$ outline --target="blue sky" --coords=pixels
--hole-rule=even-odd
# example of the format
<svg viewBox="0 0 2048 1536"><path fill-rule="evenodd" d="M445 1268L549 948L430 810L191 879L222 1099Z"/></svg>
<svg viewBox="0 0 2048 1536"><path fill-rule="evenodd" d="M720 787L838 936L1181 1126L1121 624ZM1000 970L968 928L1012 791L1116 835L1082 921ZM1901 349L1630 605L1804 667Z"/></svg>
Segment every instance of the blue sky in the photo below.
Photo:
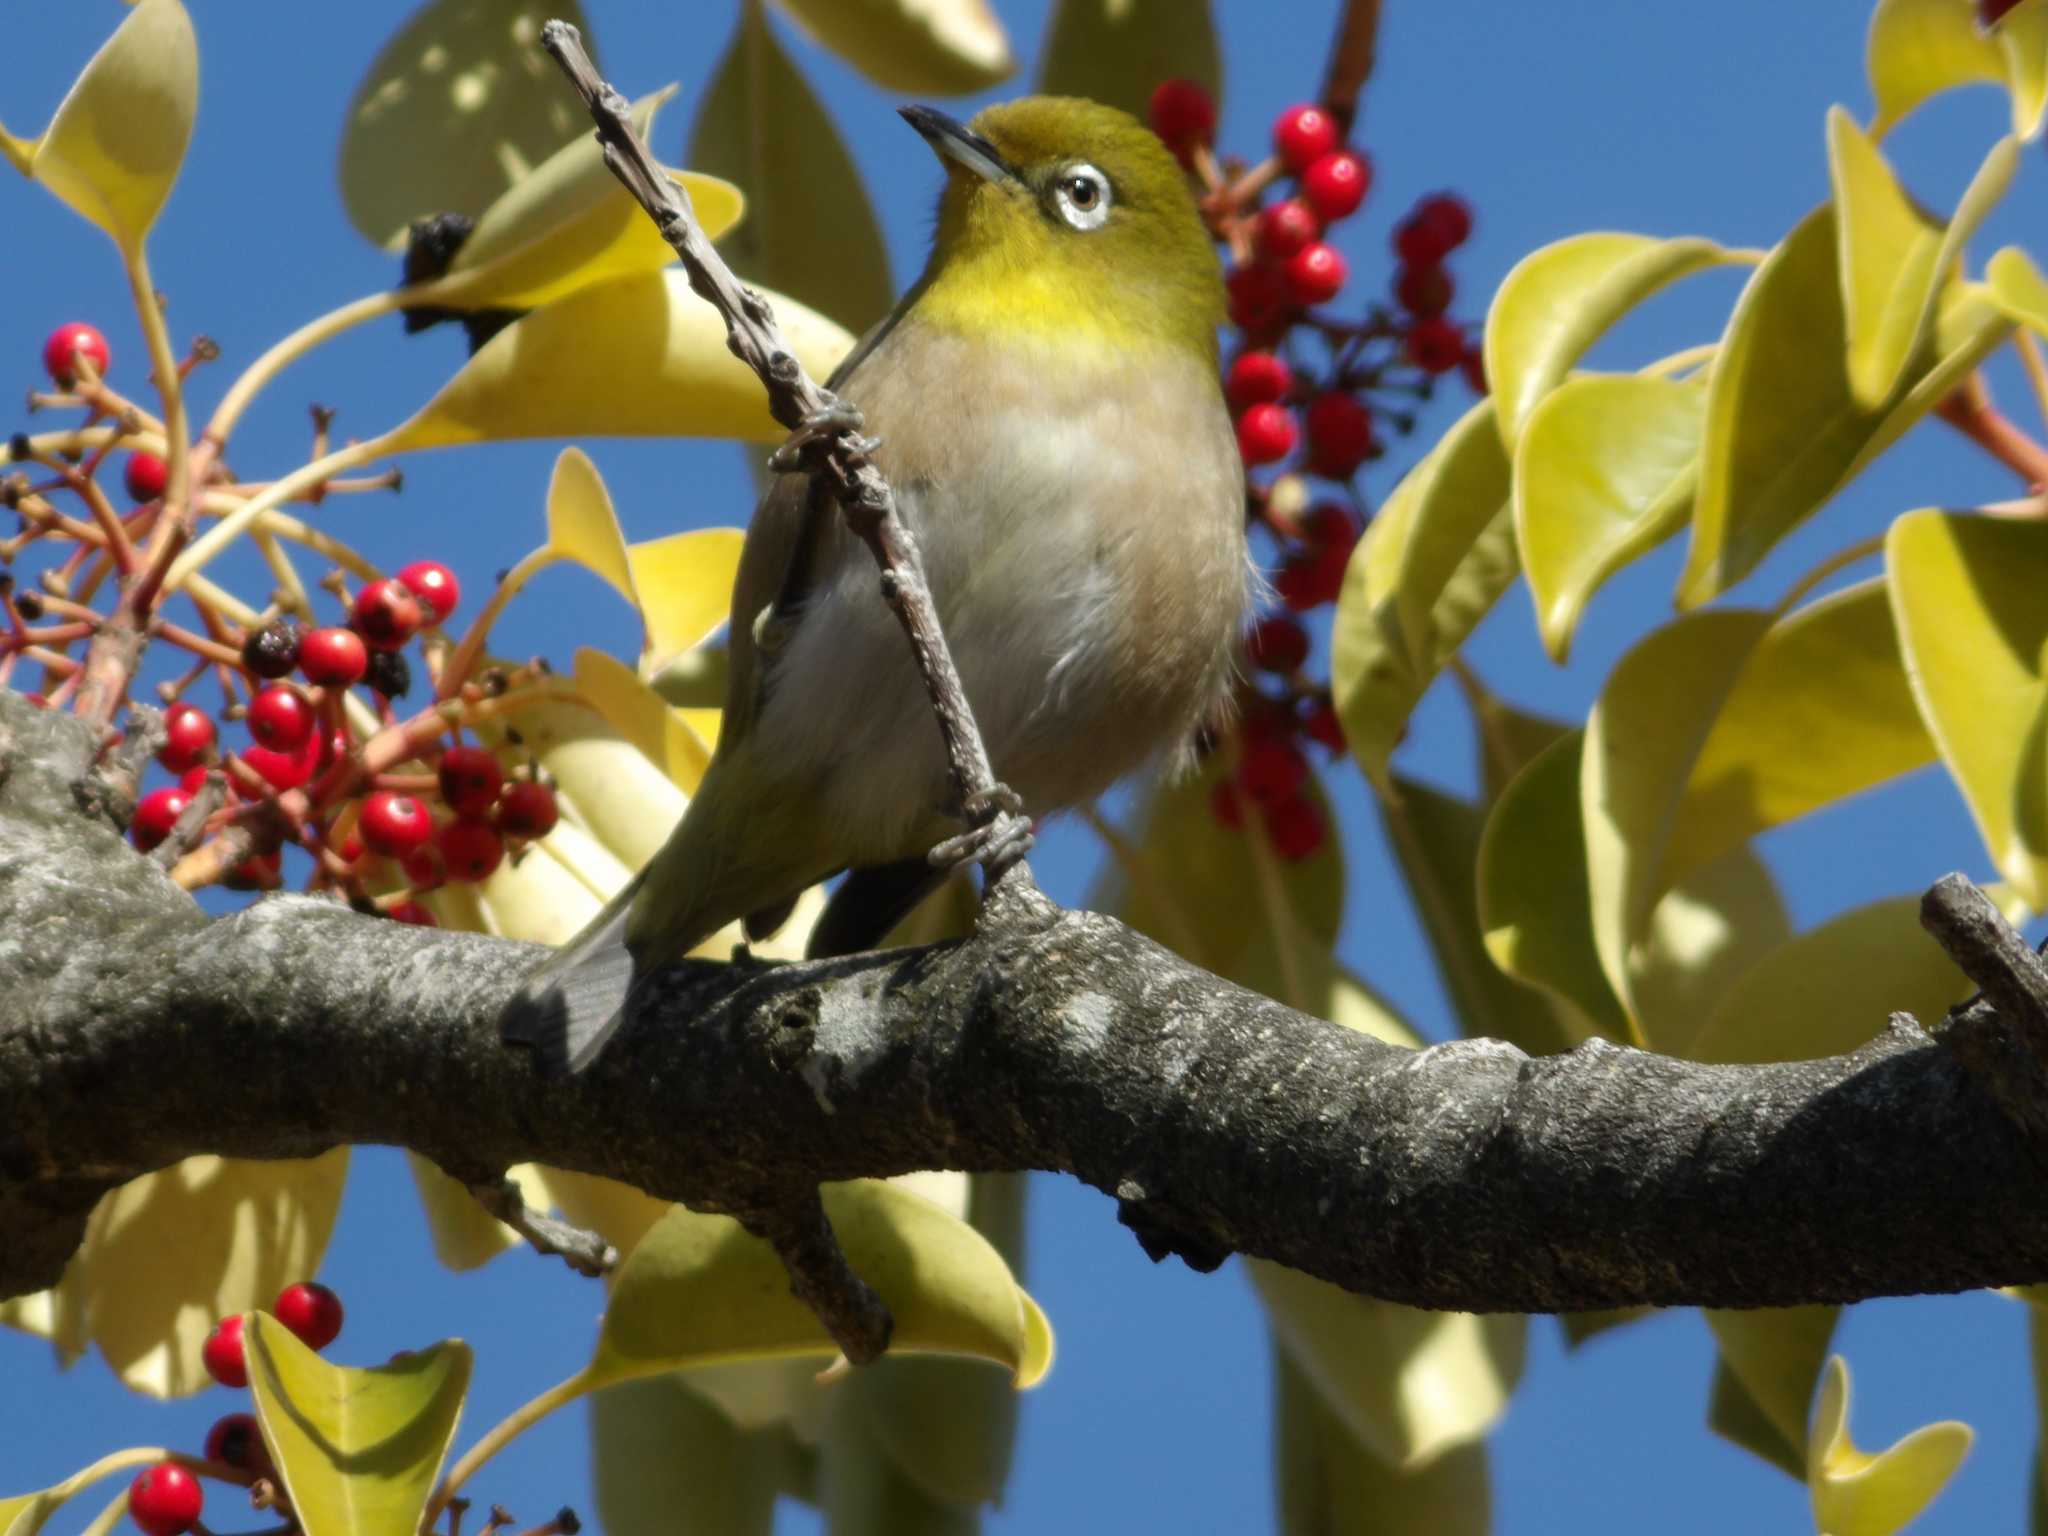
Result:
<svg viewBox="0 0 2048 1536"><path fill-rule="evenodd" d="M1341 235L1359 286L1386 280L1386 232L1419 192L1451 186L1475 205L1478 231L1455 265L1468 318L1518 255L1558 236L1603 227L1767 246L1827 190L1821 115L1836 101L1867 117L1861 0L1680 6L1587 0L1537 7L1392 3L1359 134L1378 167L1374 195ZM1268 1367L1262 1318L1236 1265L1208 1278L1146 1262L1102 1197L1069 1181L1039 1177L1032 1188L1028 1278L1061 1337L1058 1370L1026 1403L1009 1501L987 1530L1258 1530L1271 1525ZM203 47L203 105L191 157L152 248L177 335L203 330L241 361L299 322L397 275L343 220L333 185L334 148L354 83L411 4L259 8L191 0ZM1605 1337L1567 1358L1552 1324L1537 1322L1525 1381L1492 1445L1499 1531L1804 1529L1803 1489L1702 1430L1712 1359L1704 1324L1684 1311ZM599 1301L589 1285L522 1253L463 1277L434 1266L404 1169L392 1153L361 1153L325 1274L351 1306L339 1358L364 1363L448 1334L467 1336L481 1354L465 1438L582 1361ZM1974 1455L1920 1530L2017 1529L2035 1434L2022 1308L1981 1295L1856 1307L1837 1338L1855 1370L1857 1440L1878 1447L1922 1421L1961 1416L1980 1431ZM1763 845L1800 923L1878 896L1918 890L1951 867L1988 877L1988 863L1948 781L1932 770L1774 835ZM409 461L403 501L351 499L325 513L387 567L431 555L480 580L537 543L551 443L434 454ZM39 1342L0 1333L0 1493L45 1484L115 1445L165 1439L195 1447L228 1393L162 1406L124 1394L95 1359L57 1378ZM7 300L0 315L0 379L31 385L42 338L60 319L99 319L131 384L141 352L110 246L33 188L0 181ZM304 454L308 401L340 408L339 432L369 436L423 401L460 355L452 332L404 342L394 322L317 355L270 393L237 439L236 463L266 476ZM1521 703L1581 715L1614 659L1668 608L1679 552L1664 550L1596 598L1568 669L1545 662L1520 588L1486 622L1469 653L1480 674ZM1447 1006L1354 772L1333 774L1353 871L1342 950L1430 1036L1446 1033ZM1769 598L1820 555L1908 508L2016 495L2009 476L1928 426L1785 545L1748 589ZM888 97L802 41L793 44L864 169L901 285L921 264L936 171ZM1277 109L1312 92L1336 4L1218 2L1227 60L1222 145L1256 155ZM734 0L585 0L606 66L629 95L680 80L659 148L671 157L735 12ZM717 443L591 444L632 537L744 520L751 499L737 453ZM0 120L32 131L122 9L111 0L74 0L13 16ZM1939 102L1902 130L1894 150L1911 187L1933 206L1951 203L2004 121L2004 98L1985 88ZM583 575L549 574L520 606L517 650L564 654L581 642L627 651L638 639L626 611ZM476 1492L535 1520L565 1502L589 1512L581 1419L573 1415L531 1437ZM1658 302L1610 342L1619 364L1713 337L1736 280L1710 277ZM1471 742L1458 709L1439 693L1417 714L1404 766L1452 788L1471 786ZM2038 145L1976 250L2036 234L2045 171ZM1039 864L1056 895L1079 896L1092 859L1084 838L1054 836ZM1028 65L1044 23L1045 0L996 0ZM2031 415L2016 375L1993 373L2016 419ZM1414 453L1401 449L1367 479L1379 493Z"/></svg>

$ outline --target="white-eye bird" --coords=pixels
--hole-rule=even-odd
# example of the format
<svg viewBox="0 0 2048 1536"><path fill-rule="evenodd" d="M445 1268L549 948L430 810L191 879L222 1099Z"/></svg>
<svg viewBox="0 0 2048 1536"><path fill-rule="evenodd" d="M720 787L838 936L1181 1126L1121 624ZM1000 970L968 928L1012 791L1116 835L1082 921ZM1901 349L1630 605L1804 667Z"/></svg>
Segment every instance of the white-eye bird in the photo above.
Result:
<svg viewBox="0 0 2048 1536"><path fill-rule="evenodd" d="M1083 99L1035 97L985 109L968 127L925 107L902 110L947 166L931 256L918 282L842 364L829 386L861 412L901 515L920 544L937 612L996 772L1035 815L1083 802L1148 762L1175 758L1226 697L1250 588L1241 461L1219 383L1217 331L1225 309L1218 261L1183 172L1156 136L1128 114ZM766 493L749 527L732 600L727 701L715 757L684 817L657 856L584 932L538 970L504 1015L504 1036L533 1045L550 1065L586 1066L613 1032L636 985L738 918L754 938L774 930L805 887L849 869L811 941L814 954L870 948L943 874L925 855L960 827L940 735L902 629L879 593L875 563L828 499L809 517L808 476L789 474Z"/></svg>

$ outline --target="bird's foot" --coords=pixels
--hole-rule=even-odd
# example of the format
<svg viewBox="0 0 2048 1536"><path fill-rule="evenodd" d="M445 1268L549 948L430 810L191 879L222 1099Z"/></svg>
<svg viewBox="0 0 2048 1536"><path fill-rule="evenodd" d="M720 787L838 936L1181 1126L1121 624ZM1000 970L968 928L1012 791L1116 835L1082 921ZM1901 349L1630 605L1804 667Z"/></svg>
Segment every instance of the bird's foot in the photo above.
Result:
<svg viewBox="0 0 2048 1536"><path fill-rule="evenodd" d="M808 468L815 449L843 434L858 434L865 423L860 410L847 402L829 396L827 403L804 418L784 442L768 458L768 468L775 473L793 473ZM857 444L862 452L871 452L873 445L861 440Z"/></svg>
<svg viewBox="0 0 2048 1536"><path fill-rule="evenodd" d="M972 863L982 864L991 882L1027 855L1035 843L1035 835L1019 794L999 783L983 793L969 798L962 810L972 824L968 830L933 847L927 858L936 867L957 867Z"/></svg>

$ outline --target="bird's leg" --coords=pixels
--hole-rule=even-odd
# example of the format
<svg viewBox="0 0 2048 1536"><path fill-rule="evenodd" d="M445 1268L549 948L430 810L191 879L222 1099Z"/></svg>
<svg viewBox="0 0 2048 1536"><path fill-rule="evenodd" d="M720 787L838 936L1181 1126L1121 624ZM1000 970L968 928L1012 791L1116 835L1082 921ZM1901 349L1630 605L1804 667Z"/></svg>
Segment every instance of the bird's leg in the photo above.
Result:
<svg viewBox="0 0 2048 1536"><path fill-rule="evenodd" d="M768 468L775 473L794 473L809 467L812 450L843 434L859 434L865 419L855 406L828 395L826 403L806 415L781 446L772 453L767 462ZM871 452L876 445L857 440L855 445L864 453Z"/></svg>
<svg viewBox="0 0 2048 1536"><path fill-rule="evenodd" d="M927 856L932 865L957 867L969 863L981 863L992 882L1031 851L1036 839L1019 794L999 782L988 789L966 798L961 810L971 824L968 830L933 847Z"/></svg>

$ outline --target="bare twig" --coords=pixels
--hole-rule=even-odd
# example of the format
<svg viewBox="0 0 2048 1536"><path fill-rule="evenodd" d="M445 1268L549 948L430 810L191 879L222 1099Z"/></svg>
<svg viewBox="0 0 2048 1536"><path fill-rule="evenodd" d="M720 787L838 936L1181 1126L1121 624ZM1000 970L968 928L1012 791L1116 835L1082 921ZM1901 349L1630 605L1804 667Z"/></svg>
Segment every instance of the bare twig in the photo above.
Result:
<svg viewBox="0 0 2048 1536"><path fill-rule="evenodd" d="M1988 897L1964 876L1956 872L1940 879L1922 898L1921 922L1965 974L1982 989L1980 997L1951 1010L1941 1037L2016 1125L2026 1132L2037 1168L2048 1168L2048 1074L2048 965L2012 928Z"/></svg>
<svg viewBox="0 0 2048 1536"><path fill-rule="evenodd" d="M492 1182L470 1183L470 1192L484 1209L525 1238L538 1253L558 1256L581 1274L596 1277L616 1267L620 1255L601 1235L527 1207L517 1184L508 1178Z"/></svg>
<svg viewBox="0 0 2048 1536"><path fill-rule="evenodd" d="M226 776L222 770L215 768L207 771L198 790L194 794L163 841L152 850L150 856L160 868L171 869L198 843L207 822L225 803L227 791Z"/></svg>
<svg viewBox="0 0 2048 1536"><path fill-rule="evenodd" d="M815 1313L849 1361L857 1365L872 1363L886 1350L894 1324L886 1305L853 1270L837 1242L815 1187L772 1208L746 1216L743 1224L772 1245L789 1274L793 1293Z"/></svg>
<svg viewBox="0 0 2048 1536"><path fill-rule="evenodd" d="M1373 71L1382 0L1348 0L1332 45L1321 102L1348 129L1355 118L1358 96Z"/></svg>

